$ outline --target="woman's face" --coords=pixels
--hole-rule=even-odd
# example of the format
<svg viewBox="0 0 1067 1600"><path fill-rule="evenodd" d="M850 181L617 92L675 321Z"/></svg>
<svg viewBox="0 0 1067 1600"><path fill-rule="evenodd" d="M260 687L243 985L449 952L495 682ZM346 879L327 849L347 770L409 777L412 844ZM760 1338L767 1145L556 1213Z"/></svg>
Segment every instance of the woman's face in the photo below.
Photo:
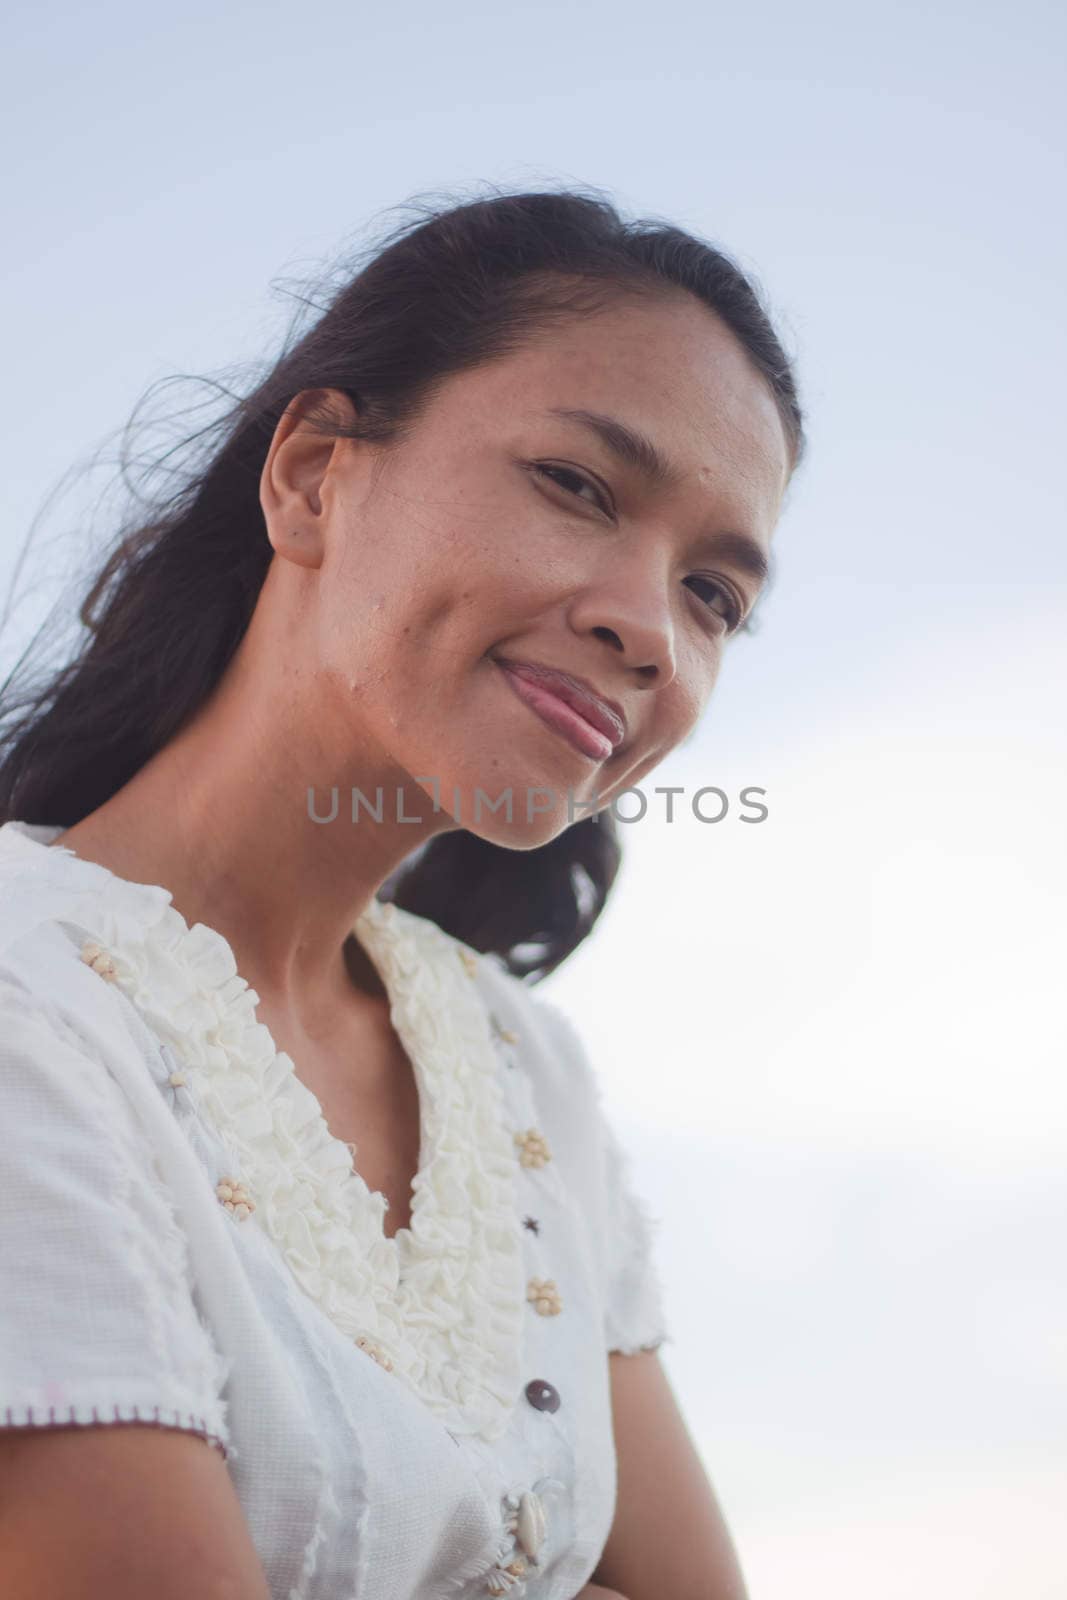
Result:
<svg viewBox="0 0 1067 1600"><path fill-rule="evenodd" d="M369 764L416 796L420 789L459 825L495 843L533 849L639 782L693 731L712 693L729 639L755 606L790 465L788 446L771 392L730 332L693 296L656 302L629 301L541 333L519 351L447 380L398 445L322 441L302 430L272 447L280 493L264 499L269 524L290 527L299 513L286 501L286 483L313 509L317 527L312 624L299 641L303 666L312 656L317 747L332 756L335 783L358 783ZM608 739L560 708L559 688L532 668L549 668L581 681L621 713L624 729ZM624 429L650 442L669 470L661 479L626 444ZM345 395L327 392L343 416L355 414Z"/></svg>

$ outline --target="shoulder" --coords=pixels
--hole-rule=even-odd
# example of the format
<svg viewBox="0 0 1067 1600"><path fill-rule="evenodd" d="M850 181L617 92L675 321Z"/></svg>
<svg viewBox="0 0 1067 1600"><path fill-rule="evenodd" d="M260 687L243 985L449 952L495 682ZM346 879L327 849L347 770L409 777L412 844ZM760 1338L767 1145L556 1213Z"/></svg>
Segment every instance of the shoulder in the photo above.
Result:
<svg viewBox="0 0 1067 1600"><path fill-rule="evenodd" d="M520 1034L519 1042L527 1046L527 1052L553 1059L568 1075L584 1075L589 1069L588 1057L579 1030L563 1006L546 995L542 987L529 984L513 974L500 956L475 951L458 940L452 940L459 948L470 973L492 1015L511 1032Z"/></svg>
<svg viewBox="0 0 1067 1600"><path fill-rule="evenodd" d="M95 1053L128 1050L130 1043L122 1001L114 985L106 981L108 944L117 936L115 903L100 891L100 882L82 870L89 865L12 833L9 823L0 829L0 1016L21 1018L27 1029L44 1038L49 1031L91 1042Z"/></svg>
<svg viewBox="0 0 1067 1600"><path fill-rule="evenodd" d="M493 1032L516 1066L526 1074L545 1117L569 1123L586 1140L591 1125L602 1120L602 1085L577 1024L561 1004L510 972L500 957L473 952L471 974L485 1005Z"/></svg>

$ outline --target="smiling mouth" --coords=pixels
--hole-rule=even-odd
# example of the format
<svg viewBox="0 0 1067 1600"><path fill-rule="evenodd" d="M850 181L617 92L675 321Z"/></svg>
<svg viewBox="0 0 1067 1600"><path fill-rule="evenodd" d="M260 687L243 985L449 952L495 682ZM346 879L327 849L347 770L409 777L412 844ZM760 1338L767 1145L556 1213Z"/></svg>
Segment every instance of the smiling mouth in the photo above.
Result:
<svg viewBox="0 0 1067 1600"><path fill-rule="evenodd" d="M545 724L564 737L570 745L584 755L597 762L604 761L613 754L613 742L597 729L576 710L542 683L524 675L518 665L496 660L496 664L516 696L534 711Z"/></svg>

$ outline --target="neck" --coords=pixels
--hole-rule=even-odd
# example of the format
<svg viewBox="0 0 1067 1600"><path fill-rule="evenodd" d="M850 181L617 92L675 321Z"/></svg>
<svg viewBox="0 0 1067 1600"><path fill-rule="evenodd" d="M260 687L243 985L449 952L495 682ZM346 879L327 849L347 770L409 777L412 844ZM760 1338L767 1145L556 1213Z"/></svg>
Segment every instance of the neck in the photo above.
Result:
<svg viewBox="0 0 1067 1600"><path fill-rule="evenodd" d="M107 802L64 833L58 842L129 880L163 885L188 923L202 922L222 934L233 947L241 974L263 995L296 1012L353 990L379 998L383 992L376 970L352 935L353 926L383 883L433 834L456 827L446 811L434 811L432 798L369 745L355 749L343 773L325 771L329 759L313 748L297 717L270 720L249 711L240 668L194 719ZM373 803L379 786L384 794L381 823L363 809L353 823L350 796L356 787ZM318 823L309 815L308 790L313 787L315 815L329 816L333 787L339 792L336 819Z"/></svg>

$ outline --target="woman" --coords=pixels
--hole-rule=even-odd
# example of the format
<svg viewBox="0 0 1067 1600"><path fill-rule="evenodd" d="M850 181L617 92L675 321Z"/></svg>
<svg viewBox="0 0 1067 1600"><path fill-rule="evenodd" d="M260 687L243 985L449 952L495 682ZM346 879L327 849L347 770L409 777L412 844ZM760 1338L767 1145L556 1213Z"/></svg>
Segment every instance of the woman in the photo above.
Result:
<svg viewBox="0 0 1067 1600"><path fill-rule="evenodd" d="M0 1555L6 1595L426 1600L441 1595L736 1600L745 1592L728 1534L656 1353L666 1335L648 1217L599 1100L599 1081L565 1015L532 988L580 944L602 909L618 864L610 802L642 781L699 723L731 637L748 622L767 576L773 527L803 440L791 369L750 284L723 255L675 228L624 222L602 197L568 192L496 195L400 227L227 419L197 473L148 521L127 529L83 606L89 642L63 673L9 708L0 786L0 978L4 1308L0 1322Z"/></svg>

